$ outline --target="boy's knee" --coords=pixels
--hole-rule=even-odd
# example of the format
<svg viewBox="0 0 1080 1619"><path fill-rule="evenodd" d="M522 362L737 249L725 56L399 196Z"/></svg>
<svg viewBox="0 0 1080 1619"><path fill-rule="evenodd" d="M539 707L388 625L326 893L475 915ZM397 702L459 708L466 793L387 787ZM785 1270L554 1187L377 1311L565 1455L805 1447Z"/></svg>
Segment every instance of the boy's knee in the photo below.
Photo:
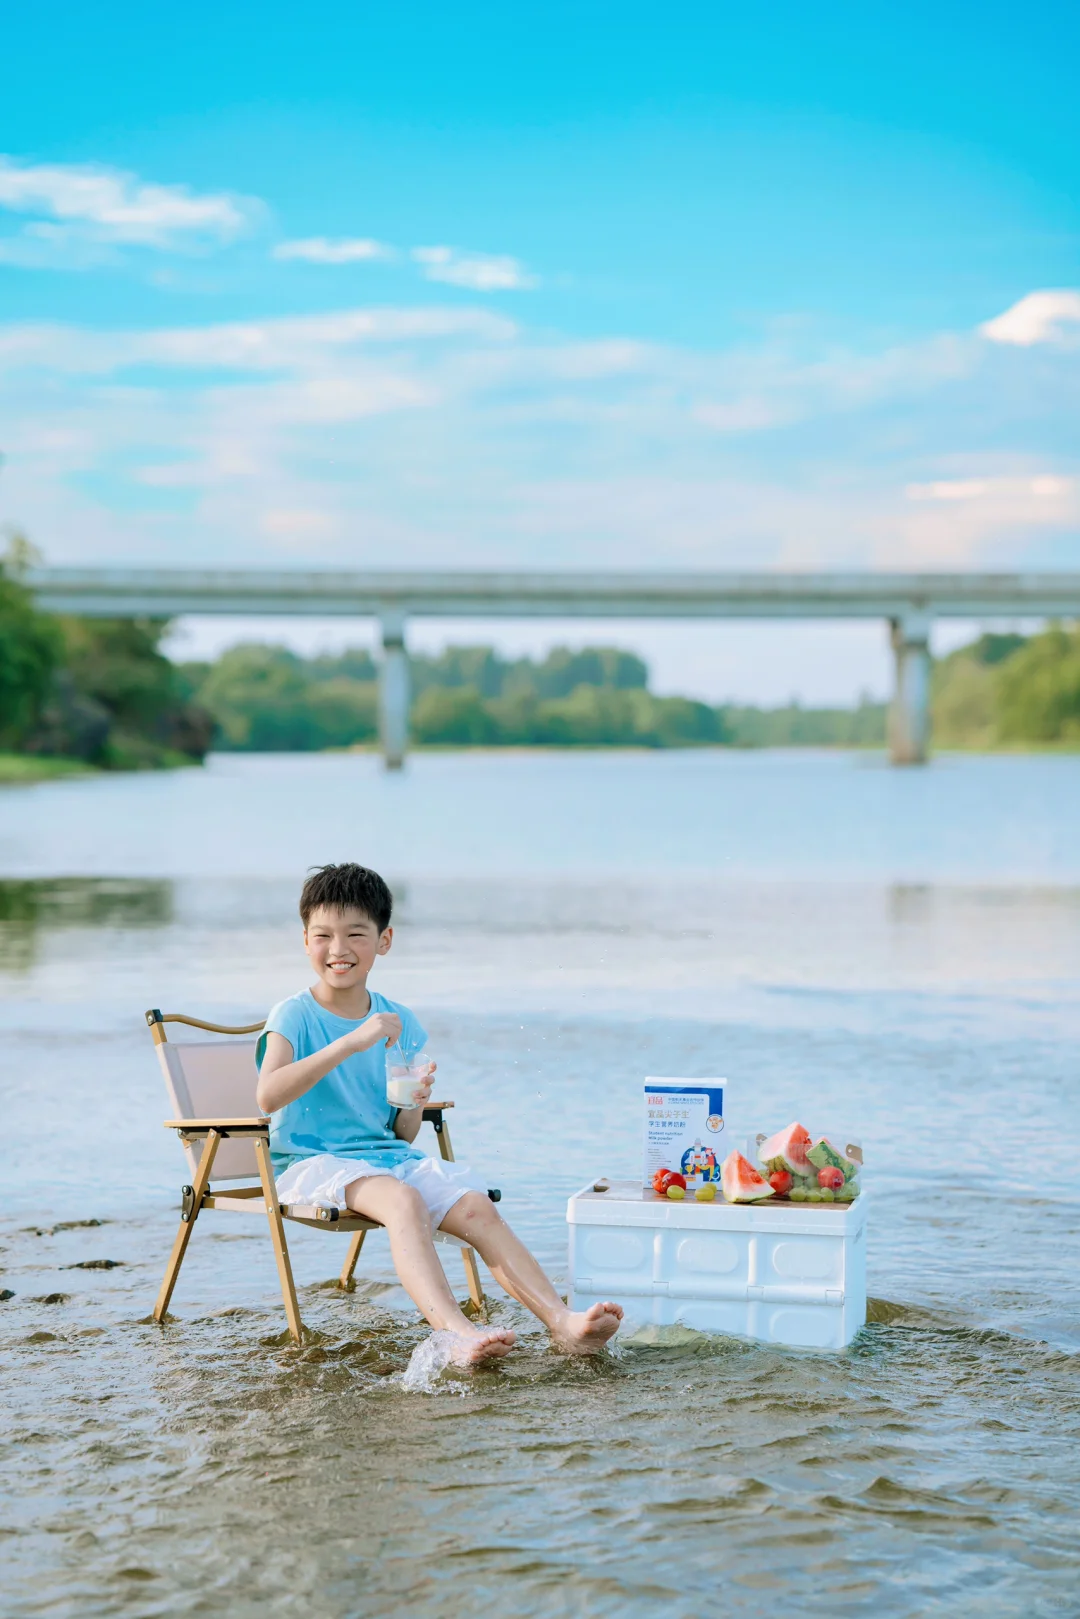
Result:
<svg viewBox="0 0 1080 1619"><path fill-rule="evenodd" d="M407 1216L427 1215L427 1206L421 1194L416 1188L396 1181L392 1199L394 1208L397 1213Z"/></svg>
<svg viewBox="0 0 1080 1619"><path fill-rule="evenodd" d="M454 1211L469 1223L494 1224L499 1222L501 1218L491 1201L486 1194L475 1191L468 1191L458 1201Z"/></svg>

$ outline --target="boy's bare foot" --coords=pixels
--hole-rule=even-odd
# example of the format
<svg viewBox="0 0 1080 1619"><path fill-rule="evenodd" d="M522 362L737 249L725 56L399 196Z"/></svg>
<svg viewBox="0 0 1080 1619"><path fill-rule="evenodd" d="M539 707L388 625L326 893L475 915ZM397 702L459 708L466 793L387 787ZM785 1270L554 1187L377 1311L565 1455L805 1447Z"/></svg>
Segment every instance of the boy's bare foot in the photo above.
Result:
<svg viewBox="0 0 1080 1619"><path fill-rule="evenodd" d="M451 1359L454 1364L462 1366L478 1365L485 1361L506 1356L517 1341L513 1331L508 1329L477 1329L470 1333L454 1333Z"/></svg>
<svg viewBox="0 0 1080 1619"><path fill-rule="evenodd" d="M573 1354L589 1354L598 1352L617 1332L624 1315L622 1307L610 1300L595 1304L586 1311L568 1312L553 1335L556 1345L565 1352Z"/></svg>

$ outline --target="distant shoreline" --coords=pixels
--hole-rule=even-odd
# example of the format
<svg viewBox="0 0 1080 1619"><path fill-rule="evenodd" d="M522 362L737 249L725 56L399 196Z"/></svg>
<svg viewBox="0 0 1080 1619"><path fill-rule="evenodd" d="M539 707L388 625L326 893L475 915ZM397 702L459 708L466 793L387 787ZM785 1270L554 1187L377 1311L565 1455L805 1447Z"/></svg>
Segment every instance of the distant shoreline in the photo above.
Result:
<svg viewBox="0 0 1080 1619"><path fill-rule="evenodd" d="M8 753L0 753L0 785L30 785L38 782L101 774L105 774L99 768L79 760L57 757Z"/></svg>
<svg viewBox="0 0 1080 1619"><path fill-rule="evenodd" d="M487 744L411 743L409 753L424 755L465 754L491 756L526 756L602 754L607 755L632 754L647 755L703 753L748 754L779 753L851 754L860 756L887 755L881 744L775 743L761 745L711 743L680 746L657 746L626 744ZM141 774L148 770L200 768L199 760L187 760L120 770L104 768L68 758L0 753L0 788L36 785L59 780ZM954 745L931 749L931 758L970 757L1074 756L1080 754L1080 742L960 747ZM365 743L342 748L278 750L214 749L205 758L289 758L305 759L348 755L379 756L379 744Z"/></svg>
<svg viewBox="0 0 1080 1619"><path fill-rule="evenodd" d="M113 777L153 771L198 768L202 761L176 754L162 758L152 763L108 768L82 760L61 756L0 752L0 787L34 785L52 781L92 777Z"/></svg>

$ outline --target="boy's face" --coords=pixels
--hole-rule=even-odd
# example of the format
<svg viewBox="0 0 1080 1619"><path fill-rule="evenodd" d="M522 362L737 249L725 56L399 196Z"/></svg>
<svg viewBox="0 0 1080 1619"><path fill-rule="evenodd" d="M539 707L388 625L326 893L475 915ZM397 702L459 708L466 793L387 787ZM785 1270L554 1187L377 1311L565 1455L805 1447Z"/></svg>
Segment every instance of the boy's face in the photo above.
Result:
<svg viewBox="0 0 1080 1619"><path fill-rule="evenodd" d="M370 917L356 909L341 911L320 907L310 915L304 936L306 951L322 982L332 989L352 988L364 984L377 956L386 954L392 943L392 927L381 931Z"/></svg>

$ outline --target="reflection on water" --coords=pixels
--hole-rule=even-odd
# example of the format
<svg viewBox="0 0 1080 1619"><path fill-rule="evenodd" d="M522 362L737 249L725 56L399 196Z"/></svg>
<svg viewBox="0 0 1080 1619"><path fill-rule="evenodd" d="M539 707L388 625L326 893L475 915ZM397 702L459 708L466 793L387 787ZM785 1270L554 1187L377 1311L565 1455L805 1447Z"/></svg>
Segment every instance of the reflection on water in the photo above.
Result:
<svg viewBox="0 0 1080 1619"><path fill-rule="evenodd" d="M247 1020L305 981L295 909L299 876L324 850L308 838L282 870L296 806L342 780L324 761L258 762L205 778L198 835L174 847L198 773L151 785L164 833L153 878L142 779L98 799L70 784L0 805L0 849L10 856L0 899L4 1198L0 1216L0 1456L6 1615L473 1614L479 1605L527 1616L796 1612L1055 1616L1074 1611L1077 1583L1080 1196L1057 1151L1075 1123L1080 1002L1080 893L1075 850L1058 855L1063 769L1040 821L1042 761L1015 760L995 777L992 881L977 819L953 865L954 828L919 862L893 858L913 791L897 776L877 780L879 859L829 872L819 825L805 871L768 867L761 840L775 800L812 803L834 846L858 845L865 798L813 761L723 761L726 803L747 807L739 858L707 868L665 844L659 802L686 784L686 762L658 760L621 777L623 867L554 862L551 820L611 793L612 762L582 757L538 772L531 760L476 761L480 818L499 805L500 875L440 864L447 826L466 816L468 767L427 775L386 783L364 775L353 853L385 861L399 894L396 940L379 984L423 1011L451 1094L456 1149L504 1189L503 1209L557 1277L565 1271L565 1196L597 1173L635 1172L641 1076L648 1072L726 1073L736 1128L832 1120L862 1137L868 1154L870 1322L850 1351L833 1357L631 1324L618 1351L594 1365L564 1362L509 1300L493 1306L524 1338L512 1360L477 1376L439 1369L390 1267L385 1237L368 1238L354 1295L332 1287L346 1239L306 1229L290 1235L308 1342L289 1346L263 1221L208 1214L199 1222L166 1329L148 1322L188 1167L161 1121L167 1104L141 1013L153 1004ZM63 880L73 806L100 876ZM250 870L236 828L258 802L264 876ZM979 797L962 773L931 788L951 814ZM689 835L699 855L708 845L709 802ZM393 806L412 842L388 833Z"/></svg>
<svg viewBox="0 0 1080 1619"><path fill-rule="evenodd" d="M157 927L168 923L172 916L172 884L167 881L154 881L138 878L69 878L0 880L0 968L10 971L26 970L35 963L43 934L72 929L119 929Z"/></svg>

